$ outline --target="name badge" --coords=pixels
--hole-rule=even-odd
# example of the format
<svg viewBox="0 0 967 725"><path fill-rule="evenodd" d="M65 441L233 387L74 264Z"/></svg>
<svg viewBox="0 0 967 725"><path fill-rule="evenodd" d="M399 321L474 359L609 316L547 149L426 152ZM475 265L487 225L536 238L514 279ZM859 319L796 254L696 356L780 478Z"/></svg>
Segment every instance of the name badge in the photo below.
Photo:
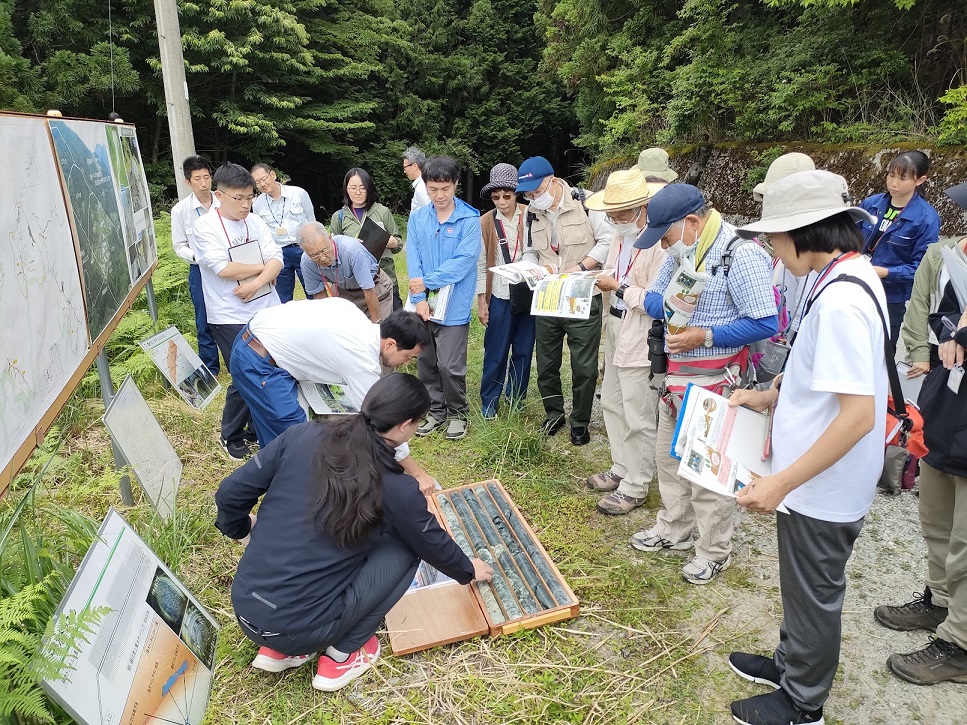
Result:
<svg viewBox="0 0 967 725"><path fill-rule="evenodd" d="M953 393L958 394L962 380L964 376L964 367L957 365L952 368L949 372L947 384L948 387Z"/></svg>

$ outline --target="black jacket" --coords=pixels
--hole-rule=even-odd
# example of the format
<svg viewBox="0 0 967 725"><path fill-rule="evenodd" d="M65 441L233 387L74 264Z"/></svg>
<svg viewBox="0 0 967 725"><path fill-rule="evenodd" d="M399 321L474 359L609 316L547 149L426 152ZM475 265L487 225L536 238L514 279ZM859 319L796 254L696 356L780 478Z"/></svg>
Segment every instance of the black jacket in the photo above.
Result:
<svg viewBox="0 0 967 725"><path fill-rule="evenodd" d="M932 370L925 381L918 401L924 421L924 438L929 451L924 460L932 467L940 471L962 477L967 477L967 380L963 381L957 394L953 393L947 386L949 371L941 366ZM953 335L940 318L945 317L956 326L959 322L962 312L952 286L948 283L937 312L930 316L930 324L941 344L951 339ZM967 327L958 331L953 339L967 349Z"/></svg>
<svg viewBox="0 0 967 725"><path fill-rule="evenodd" d="M383 477L383 523L366 544L348 550L339 548L331 538L318 532L310 515L314 498L311 474L315 452L325 439L326 426L312 422L293 426L222 481L216 496L218 529L232 539L244 538L250 531L248 515L259 498L263 497L250 543L243 553L232 587L232 601L237 614L267 632L298 633L323 625L335 619L342 611L341 593L350 585L376 540L387 533L402 541L416 555L463 585L473 580L473 564L431 514L415 479L407 474L386 472Z"/></svg>

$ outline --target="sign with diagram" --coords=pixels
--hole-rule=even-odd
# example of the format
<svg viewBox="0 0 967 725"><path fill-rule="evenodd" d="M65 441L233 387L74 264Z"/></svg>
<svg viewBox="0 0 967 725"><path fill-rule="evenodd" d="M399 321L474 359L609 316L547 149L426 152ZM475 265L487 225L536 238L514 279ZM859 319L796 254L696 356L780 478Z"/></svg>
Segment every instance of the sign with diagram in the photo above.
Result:
<svg viewBox="0 0 967 725"><path fill-rule="evenodd" d="M81 640L63 680L42 682L44 688L80 725L101 725L105 723L173 723L177 725L196 725L202 721L209 700L219 625L117 512L112 508L103 522L99 534L81 564L54 618L56 627L63 626L67 613L102 607L109 611L85 641Z"/></svg>
<svg viewBox="0 0 967 725"><path fill-rule="evenodd" d="M165 330L141 342L140 345L174 388L189 405L197 409L203 408L211 402L221 388L217 381L176 327L172 326Z"/></svg>

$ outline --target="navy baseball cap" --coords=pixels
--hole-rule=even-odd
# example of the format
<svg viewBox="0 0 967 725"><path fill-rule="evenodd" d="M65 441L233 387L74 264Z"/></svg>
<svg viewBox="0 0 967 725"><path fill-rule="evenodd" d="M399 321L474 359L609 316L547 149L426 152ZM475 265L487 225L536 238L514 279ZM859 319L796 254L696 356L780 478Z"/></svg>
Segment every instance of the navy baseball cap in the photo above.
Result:
<svg viewBox="0 0 967 725"><path fill-rule="evenodd" d="M656 245L672 225L703 207L706 201L699 188L686 184L669 184L656 193L650 200L647 206L647 227L634 246L638 248L647 249Z"/></svg>
<svg viewBox="0 0 967 725"><path fill-rule="evenodd" d="M554 174L554 170L550 163L546 158L540 156L536 156L527 159L521 165L518 170L517 184L516 191L520 193L530 192L536 190L541 184L545 178Z"/></svg>

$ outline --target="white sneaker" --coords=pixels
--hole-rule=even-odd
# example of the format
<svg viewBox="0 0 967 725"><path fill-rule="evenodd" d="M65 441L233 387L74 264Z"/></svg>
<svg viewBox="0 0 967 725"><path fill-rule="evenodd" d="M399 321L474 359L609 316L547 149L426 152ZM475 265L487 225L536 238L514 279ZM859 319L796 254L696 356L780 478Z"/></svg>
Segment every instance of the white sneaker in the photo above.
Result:
<svg viewBox="0 0 967 725"><path fill-rule="evenodd" d="M642 551L681 550L685 550L693 546L693 540L689 538L681 542L673 542L663 537L657 532L657 528L654 527L645 531L635 533L630 540L630 544L635 548Z"/></svg>
<svg viewBox="0 0 967 725"><path fill-rule="evenodd" d="M267 647L261 647L251 665L253 668L268 672L278 673L289 669L298 667L312 659L315 655L315 653L305 655L293 656L288 656Z"/></svg>
<svg viewBox="0 0 967 725"><path fill-rule="evenodd" d="M316 674L313 678L312 683L313 688L326 692L334 692L344 687L372 667L380 652L380 645L375 634L364 646L352 654L345 662L338 663L328 656L324 654L320 656Z"/></svg>
<svg viewBox="0 0 967 725"><path fill-rule="evenodd" d="M698 585L703 585L709 583L720 573L729 568L732 562L731 554L723 561L711 561L697 556L682 568L681 573L684 579L690 583Z"/></svg>

